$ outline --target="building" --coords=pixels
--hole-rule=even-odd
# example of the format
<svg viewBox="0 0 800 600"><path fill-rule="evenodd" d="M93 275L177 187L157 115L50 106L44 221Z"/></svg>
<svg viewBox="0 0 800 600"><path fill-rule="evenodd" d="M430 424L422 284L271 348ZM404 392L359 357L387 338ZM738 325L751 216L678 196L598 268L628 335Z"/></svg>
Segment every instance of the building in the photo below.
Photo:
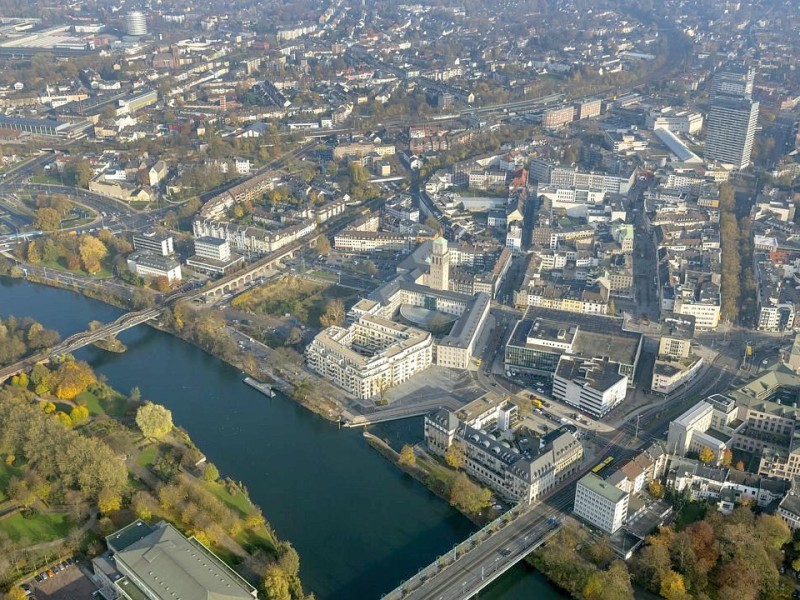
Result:
<svg viewBox="0 0 800 600"><path fill-rule="evenodd" d="M576 489L573 513L580 518L610 534L615 533L623 524L627 518L628 510L629 494L594 474L590 473L579 480Z"/></svg>
<svg viewBox="0 0 800 600"><path fill-rule="evenodd" d="M704 120L702 114L685 110L678 110L671 107L666 107L660 110L652 110L645 116L645 123L646 127L653 130L664 129L676 134L685 134L694 135L699 133L702 129Z"/></svg>
<svg viewBox="0 0 800 600"><path fill-rule="evenodd" d="M377 316L364 314L348 327L331 326L317 334L305 353L307 364L318 374L359 398L371 398L406 380L429 367L433 360L433 341L430 333Z"/></svg>
<svg viewBox="0 0 800 600"><path fill-rule="evenodd" d="M778 508L777 515L783 519L792 531L800 529L800 481L793 477L790 490L781 501Z"/></svg>
<svg viewBox="0 0 800 600"><path fill-rule="evenodd" d="M409 252L411 244L411 237L405 234L381 231L360 231L346 228L334 237L334 248L342 252L365 253L380 251Z"/></svg>
<svg viewBox="0 0 800 600"><path fill-rule="evenodd" d="M159 233L153 230L142 233L134 233L132 237L133 245L135 250L166 257L174 254L174 241L172 235Z"/></svg>
<svg viewBox="0 0 800 600"><path fill-rule="evenodd" d="M724 96L748 99L752 97L755 74L755 69L743 64L736 64L730 63L714 75L712 94L714 98Z"/></svg>
<svg viewBox="0 0 800 600"><path fill-rule="evenodd" d="M142 12L138 11L130 11L125 16L125 30L127 35L132 36L144 36L148 34L146 18Z"/></svg>
<svg viewBox="0 0 800 600"><path fill-rule="evenodd" d="M194 239L195 254L187 259L186 264L201 271L214 274L223 274L232 270L236 266L244 262L244 257L231 252L228 240L206 236Z"/></svg>
<svg viewBox="0 0 800 600"><path fill-rule="evenodd" d="M426 415L424 423L425 440L431 453L443 457L452 444L458 444L464 449L465 459L464 469L467 474L488 486L503 497L516 502L534 502L578 470L583 456L583 447L568 428L561 428L540 439L540 445L523 448L512 444L502 432L507 430L516 407L507 402L494 399L487 395L474 401L456 413L442 409Z"/></svg>
<svg viewBox="0 0 800 600"><path fill-rule="evenodd" d="M546 128L559 128L572 122L575 116L575 109L572 105L564 107L549 109L544 112L542 118L542 126Z"/></svg>
<svg viewBox="0 0 800 600"><path fill-rule="evenodd" d="M93 561L94 572L99 581L114 595L103 595L109 597L120 596L129 600L168 600L185 599L253 600L258 598L258 591L194 537L186 538L173 526L163 521L152 527L138 520L106 538L110 554Z"/></svg>
<svg viewBox="0 0 800 600"><path fill-rule="evenodd" d="M553 378L553 397L597 418L601 418L625 399L628 385L628 377L619 373L619 364L604 360L588 360L575 357L561 356Z"/></svg>
<svg viewBox="0 0 800 600"><path fill-rule="evenodd" d="M742 99L720 96L713 100L708 119L704 157L707 162L712 161L731 165L735 168L742 169L749 165L759 110L759 102L748 99Z"/></svg>
<svg viewBox="0 0 800 600"><path fill-rule="evenodd" d="M719 394L715 394L698 403L670 423L668 432L667 447L670 453L680 456L684 456L688 453L699 453L706 447L714 453L716 464L720 462L726 449L731 449L733 445L733 434L741 425L736 404L732 399Z"/></svg>
<svg viewBox="0 0 800 600"><path fill-rule="evenodd" d="M553 376L556 371L562 355L589 360L607 360L618 365L618 374L627 377L629 385L633 385L634 377L643 342L642 334L623 330L623 319L598 315L583 314L535 307L528 309L524 317L516 324L506 345L505 354L505 370L508 375L523 375L527 374Z"/></svg>
<svg viewBox="0 0 800 600"><path fill-rule="evenodd" d="M182 279L181 266L179 262L169 257L141 252L133 252L127 258L128 269L137 276L145 278L153 278L166 277L170 284L180 281Z"/></svg>
<svg viewBox="0 0 800 600"><path fill-rule="evenodd" d="M430 257L430 271L428 277L428 287L438 290L449 290L449 276L450 256L447 239L440 237L433 241L432 251Z"/></svg>

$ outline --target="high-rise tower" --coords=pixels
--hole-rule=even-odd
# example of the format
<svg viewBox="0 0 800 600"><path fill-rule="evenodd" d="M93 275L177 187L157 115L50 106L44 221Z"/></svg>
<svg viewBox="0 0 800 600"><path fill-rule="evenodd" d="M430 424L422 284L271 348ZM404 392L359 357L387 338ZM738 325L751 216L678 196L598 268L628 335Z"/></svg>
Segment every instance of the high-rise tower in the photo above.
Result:
<svg viewBox="0 0 800 600"><path fill-rule="evenodd" d="M130 11L125 16L125 26L127 35L132 36L142 36L147 35L147 25L145 15L139 11Z"/></svg>
<svg viewBox="0 0 800 600"><path fill-rule="evenodd" d="M428 279L428 286L433 289L442 290L449 290L449 275L450 257L447 239L440 237L433 241L432 253L430 259L430 271Z"/></svg>
<svg viewBox="0 0 800 600"><path fill-rule="evenodd" d="M704 158L708 161L715 161L733 166L740 169L749 165L758 118L759 102L751 100L755 72L753 68L742 65L731 65L721 70L714 77L713 98L707 121L707 128Z"/></svg>

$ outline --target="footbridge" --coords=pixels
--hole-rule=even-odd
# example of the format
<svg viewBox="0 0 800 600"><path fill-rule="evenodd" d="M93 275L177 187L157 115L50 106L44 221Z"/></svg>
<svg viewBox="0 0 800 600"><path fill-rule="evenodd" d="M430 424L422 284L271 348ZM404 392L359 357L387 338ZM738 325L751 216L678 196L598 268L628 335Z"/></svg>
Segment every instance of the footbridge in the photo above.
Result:
<svg viewBox="0 0 800 600"><path fill-rule="evenodd" d="M121 332L157 317L163 312L163 308L153 308L144 310L127 313L110 323L96 329L77 333L71 336L49 349L29 357L0 370L0 384L7 379L30 369L37 363L49 360L58 356L75 351L87 345L100 340L116 336Z"/></svg>

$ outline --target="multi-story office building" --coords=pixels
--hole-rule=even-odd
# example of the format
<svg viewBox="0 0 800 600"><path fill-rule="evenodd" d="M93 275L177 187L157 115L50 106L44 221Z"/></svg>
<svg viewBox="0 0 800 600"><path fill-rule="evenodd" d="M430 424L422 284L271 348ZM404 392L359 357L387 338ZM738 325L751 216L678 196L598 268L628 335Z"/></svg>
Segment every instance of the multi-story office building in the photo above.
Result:
<svg viewBox="0 0 800 600"><path fill-rule="evenodd" d="M406 380L429 367L433 360L433 341L430 333L377 316L365 314L349 327L332 326L320 332L306 350L306 362L315 372L359 398L370 398Z"/></svg>
<svg viewBox="0 0 800 600"><path fill-rule="evenodd" d="M231 256L229 241L222 239L205 236L194 239L195 254L200 257L207 258L219 261L228 261Z"/></svg>
<svg viewBox="0 0 800 600"><path fill-rule="evenodd" d="M464 469L471 476L487 485L504 497L514 501L533 502L578 470L583 456L583 448L572 432L561 428L544 437L540 446L523 450L502 442L492 435L485 432L491 422L496 421L500 430L508 428L509 417L517 407L507 402L495 403L486 410L487 399L483 397L475 401L457 413L442 409L425 416L425 437L428 447L433 454L443 456L451 445L458 444L464 449L465 457Z"/></svg>
<svg viewBox="0 0 800 600"><path fill-rule="evenodd" d="M704 157L706 161L715 161L725 164L729 164L738 169L744 168L750 164L750 159L758 117L759 103L747 98L742 99L725 96L718 96L712 103L708 119Z"/></svg>
<svg viewBox="0 0 800 600"><path fill-rule="evenodd" d="M133 234L132 238L134 249L138 251L143 251L162 256L169 256L174 254L174 242L173 237L169 234L161 234L154 231L149 231L142 233L137 233Z"/></svg>
<svg viewBox="0 0 800 600"><path fill-rule="evenodd" d="M562 355L589 360L606 360L618 364L618 374L627 378L627 382L632 385L643 341L642 334L623 330L623 320L617 318L530 307L523 319L517 322L507 343L505 351L505 370L509 375L530 374L551 376L555 373Z"/></svg>
<svg viewBox="0 0 800 600"><path fill-rule="evenodd" d="M125 17L125 30L127 35L132 36L142 36L147 35L147 24L145 15L140 11L129 11Z"/></svg>
<svg viewBox="0 0 800 600"><path fill-rule="evenodd" d="M628 377L619 373L619 364L603 360L588 360L575 357L561 356L553 380L553 397L597 418L601 418L625 399L628 385Z"/></svg>
<svg viewBox="0 0 800 600"><path fill-rule="evenodd" d="M615 533L623 524L627 518L629 498L629 494L594 474L590 473L583 477L577 484L573 511L575 515L610 534Z"/></svg>
<svg viewBox="0 0 800 600"><path fill-rule="evenodd" d="M223 274L231 270L244 261L244 257L231 252L229 240L207 236L202 236L194 239L195 254L187 259L186 265L208 273L219 274Z"/></svg>
<svg viewBox="0 0 800 600"><path fill-rule="evenodd" d="M730 64L715 73L713 81L713 98L725 96L748 99L752 97L753 87L755 75L755 69L746 65L740 64Z"/></svg>

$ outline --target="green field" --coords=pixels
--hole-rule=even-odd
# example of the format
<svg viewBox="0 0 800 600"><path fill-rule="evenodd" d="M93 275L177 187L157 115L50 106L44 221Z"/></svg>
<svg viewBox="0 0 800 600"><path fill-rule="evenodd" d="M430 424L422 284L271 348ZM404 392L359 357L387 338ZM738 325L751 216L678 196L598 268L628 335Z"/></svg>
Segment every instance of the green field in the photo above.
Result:
<svg viewBox="0 0 800 600"><path fill-rule="evenodd" d="M65 514L35 514L26 519L20 512L10 517L0 521L0 532L4 532L14 541L27 540L32 544L50 541L66 537L73 526Z"/></svg>
<svg viewBox="0 0 800 600"><path fill-rule="evenodd" d="M150 468L154 463L159 452L159 448L157 444L152 444L143 449L136 460L137 465L146 468Z"/></svg>
<svg viewBox="0 0 800 600"><path fill-rule="evenodd" d="M253 508L244 494L240 492L234 495L229 494L225 486L219 483L202 481L202 484L205 489L210 492L221 501L230 508L234 510L242 516L247 516L253 512Z"/></svg>
<svg viewBox="0 0 800 600"><path fill-rule="evenodd" d="M91 416L98 416L107 415L113 417L122 417L126 414L127 400L125 396L116 393L112 398L103 400L99 399L96 395L88 391L84 391L76 397L76 402L86 406L89 410Z"/></svg>

